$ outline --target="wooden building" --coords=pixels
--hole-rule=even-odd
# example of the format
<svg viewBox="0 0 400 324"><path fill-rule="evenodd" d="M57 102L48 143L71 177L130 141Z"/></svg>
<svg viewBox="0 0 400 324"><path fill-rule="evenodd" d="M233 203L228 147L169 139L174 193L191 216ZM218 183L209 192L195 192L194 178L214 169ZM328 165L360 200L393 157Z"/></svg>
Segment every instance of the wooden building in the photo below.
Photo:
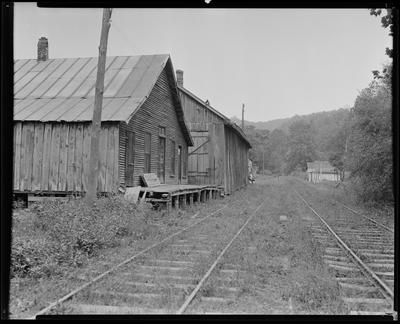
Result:
<svg viewBox="0 0 400 324"><path fill-rule="evenodd" d="M184 111L184 116L191 133L195 145L189 149L188 172L188 180L190 184L205 184L221 186L227 194L248 184L248 151L251 146L244 133L241 128L215 109L207 102L205 102L183 87L183 71L177 70L176 77L180 96Z"/></svg>
<svg viewBox="0 0 400 324"><path fill-rule="evenodd" d="M314 162L307 162L307 180L310 182L317 183L324 180L333 181L338 181L340 180L340 176L338 170L331 165L329 161L316 161Z"/></svg>
<svg viewBox="0 0 400 324"><path fill-rule="evenodd" d="M94 102L95 85L98 58L71 58L49 59L46 55L37 59L16 60L14 72L14 193L81 193L86 191L88 182L91 126ZM127 187L142 185L140 175L144 173L156 173L163 184L184 184L188 183L187 170L188 146L193 146L193 141L185 122L177 88L174 71L169 55L143 55L107 57L104 90L100 144L100 166L98 186L98 192L118 192Z"/></svg>

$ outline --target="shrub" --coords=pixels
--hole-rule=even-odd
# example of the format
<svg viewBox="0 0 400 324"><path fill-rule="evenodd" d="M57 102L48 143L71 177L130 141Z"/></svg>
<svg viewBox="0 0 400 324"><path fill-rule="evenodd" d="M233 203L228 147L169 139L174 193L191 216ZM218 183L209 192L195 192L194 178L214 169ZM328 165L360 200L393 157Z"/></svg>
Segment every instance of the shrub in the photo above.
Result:
<svg viewBox="0 0 400 324"><path fill-rule="evenodd" d="M144 239L149 233L146 229L146 215L149 211L147 205L137 205L130 203L119 196L98 198L90 207L83 199L67 201L56 200L44 202L33 208L33 218L29 223L32 228L28 231L14 231L14 242L12 248L12 275L23 276L41 277L56 273L56 269L62 266L80 266L85 259L97 254L100 249L119 245L124 236L133 236L137 239ZM20 222L16 222L15 226L28 227Z"/></svg>
<svg viewBox="0 0 400 324"><path fill-rule="evenodd" d="M47 276L56 271L57 267L55 261L53 260L54 254L53 248L50 241L43 238L28 239L24 240L16 240L12 247L12 252L11 259L12 257L11 276L25 277L29 276L34 278Z"/></svg>

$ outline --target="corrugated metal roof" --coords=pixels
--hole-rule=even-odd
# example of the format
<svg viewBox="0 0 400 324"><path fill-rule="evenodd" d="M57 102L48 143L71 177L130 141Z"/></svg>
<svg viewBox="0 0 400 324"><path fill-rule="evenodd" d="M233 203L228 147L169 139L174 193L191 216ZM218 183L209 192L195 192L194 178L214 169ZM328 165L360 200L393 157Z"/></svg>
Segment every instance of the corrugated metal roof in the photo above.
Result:
<svg viewBox="0 0 400 324"><path fill-rule="evenodd" d="M34 59L15 61L14 82L14 120L23 121L91 121L93 112L98 58L70 58L50 59L41 63ZM128 121L133 114L147 98L169 58L169 54L159 55L121 56L107 57L103 100L102 121Z"/></svg>

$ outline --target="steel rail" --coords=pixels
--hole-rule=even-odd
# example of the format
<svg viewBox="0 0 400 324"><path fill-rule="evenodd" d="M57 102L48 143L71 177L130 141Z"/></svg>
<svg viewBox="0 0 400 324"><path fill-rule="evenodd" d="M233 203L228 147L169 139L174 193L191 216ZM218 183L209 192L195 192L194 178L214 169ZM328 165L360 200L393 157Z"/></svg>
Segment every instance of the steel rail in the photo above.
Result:
<svg viewBox="0 0 400 324"><path fill-rule="evenodd" d="M124 261L118 264L112 268L96 277L89 282L77 288L71 292L52 303L37 313L32 317L27 319L34 319L38 316L44 314L58 305L64 302L69 299L75 295L79 292L87 288L93 284L124 265L132 261L139 256L158 246L162 244L185 231L207 219L227 207L228 207L228 203L222 207L208 215L188 226L172 234L161 241L154 244L135 254Z"/></svg>
<svg viewBox="0 0 400 324"><path fill-rule="evenodd" d="M347 245L333 230L326 222L308 203L298 192L295 188L294 190L298 194L300 198L307 206L321 221L327 228L330 232L336 239L340 245L356 262L379 286L385 293L385 295L389 295L389 296L393 301L394 295L392 290L376 275L374 271L369 268Z"/></svg>
<svg viewBox="0 0 400 324"><path fill-rule="evenodd" d="M368 217L356 211L340 202L336 200L335 201L339 204L343 206L343 207L360 216L370 221L376 225L381 227L390 232L394 233L394 230L376 221L375 220Z"/></svg>
<svg viewBox="0 0 400 324"><path fill-rule="evenodd" d="M263 206L264 202L263 202L256 208L254 212L250 215L246 221L241 227L222 251L219 255L215 261L211 266L207 272L202 278L192 292L187 298L176 314L183 314L183 313L187 308L197 294L200 289L204 283L210 275L218 263L225 253L227 251L234 241L240 234L259 209Z"/></svg>
<svg viewBox="0 0 400 324"><path fill-rule="evenodd" d="M335 199L333 199L331 200L341 205L345 208L349 210L355 214L356 214L370 221L376 225L385 229L386 230L390 231L390 232L394 233L394 230L380 223L373 219L361 214L362 213L358 212L342 203L339 201ZM298 179L294 179L297 181L301 183L302 182Z"/></svg>

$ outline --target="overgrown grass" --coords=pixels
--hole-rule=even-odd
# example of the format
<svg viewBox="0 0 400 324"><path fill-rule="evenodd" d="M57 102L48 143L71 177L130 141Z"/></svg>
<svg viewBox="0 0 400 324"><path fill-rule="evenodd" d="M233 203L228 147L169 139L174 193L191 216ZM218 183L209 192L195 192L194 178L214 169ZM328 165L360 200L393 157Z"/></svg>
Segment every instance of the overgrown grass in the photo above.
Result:
<svg viewBox="0 0 400 324"><path fill-rule="evenodd" d="M149 233L149 227L146 223L149 218L144 217L149 211L147 205L135 205L118 196L98 198L91 206L81 199L66 201L54 200L35 205L30 211L25 211L14 217L13 224L13 233L11 273L11 277L22 277L43 278L62 273L64 267L79 267L89 258L98 254L101 249L117 246L121 243L121 238L128 237L135 239L144 239Z"/></svg>
<svg viewBox="0 0 400 324"><path fill-rule="evenodd" d="M279 180L270 178L258 183L258 195L263 197L266 204L247 226L228 251L216 270L216 274L209 279L202 290L203 296L214 295L215 288L226 285L218 281L218 277L228 279L226 274L218 273L220 268L241 270L229 276L226 286L235 287L239 289L234 301L231 305L220 306L216 305L212 311L233 313L276 314L346 314L346 309L341 299L339 287L334 278L330 273L322 258L324 249L321 245L312 239L308 221L302 219L308 211L290 188L290 184L284 176ZM210 310L197 301L192 309L195 314ZM279 215L287 215L287 221L281 221Z"/></svg>

